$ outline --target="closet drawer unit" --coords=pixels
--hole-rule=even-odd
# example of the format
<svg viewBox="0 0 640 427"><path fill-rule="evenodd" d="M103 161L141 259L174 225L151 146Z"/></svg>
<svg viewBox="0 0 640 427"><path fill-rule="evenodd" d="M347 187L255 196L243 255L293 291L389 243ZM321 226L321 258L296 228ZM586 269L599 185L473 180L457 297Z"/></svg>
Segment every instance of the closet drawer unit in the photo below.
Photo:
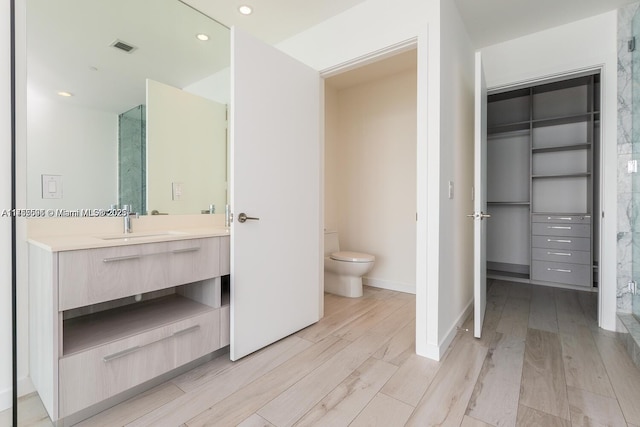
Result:
<svg viewBox="0 0 640 427"><path fill-rule="evenodd" d="M578 264L560 263L534 260L532 263L531 278L534 280L589 287L591 286L592 274L590 265Z"/></svg>
<svg viewBox="0 0 640 427"><path fill-rule="evenodd" d="M591 217L588 215L563 215L541 214L532 214L532 222L537 223L541 223L578 224L591 224Z"/></svg>
<svg viewBox="0 0 640 427"><path fill-rule="evenodd" d="M217 333L218 321L213 319L219 316L218 309L142 333L61 358L59 364L60 413L62 417L67 416L171 370L188 361L183 358L184 353L194 350L180 347L196 345L198 352L204 351L203 355L215 350L218 339L207 342L203 339L211 335L214 327Z"/></svg>
<svg viewBox="0 0 640 427"><path fill-rule="evenodd" d="M590 224L570 224L548 223L532 223L532 235L555 236L588 237L590 236L591 229Z"/></svg>
<svg viewBox="0 0 640 427"><path fill-rule="evenodd" d="M584 264L591 265L591 253L587 251L563 250L538 248L532 248L532 260L566 263Z"/></svg>
<svg viewBox="0 0 640 427"><path fill-rule="evenodd" d="M580 237L566 237L544 236L533 235L532 238L532 248L555 249L584 251L591 252L591 243L590 238Z"/></svg>
<svg viewBox="0 0 640 427"><path fill-rule="evenodd" d="M188 283L217 276L219 272L219 240L215 238L129 245L105 248L59 252L59 310L61 311Z"/></svg>

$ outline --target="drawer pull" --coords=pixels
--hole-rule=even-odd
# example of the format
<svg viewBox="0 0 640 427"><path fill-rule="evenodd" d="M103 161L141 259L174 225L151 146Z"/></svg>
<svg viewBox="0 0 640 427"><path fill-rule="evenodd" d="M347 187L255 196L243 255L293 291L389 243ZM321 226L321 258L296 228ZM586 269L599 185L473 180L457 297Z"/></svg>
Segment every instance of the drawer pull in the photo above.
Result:
<svg viewBox="0 0 640 427"><path fill-rule="evenodd" d="M570 273L573 271L568 269L551 268L547 268L547 271L561 272L564 273Z"/></svg>
<svg viewBox="0 0 640 427"><path fill-rule="evenodd" d="M190 247L192 248L188 248L172 250L171 253L176 254L181 253L194 252L200 250L200 247Z"/></svg>
<svg viewBox="0 0 640 427"><path fill-rule="evenodd" d="M121 261L128 260L139 259L140 257L140 255L131 255L129 256L125 256L108 258L104 258L103 261L105 263Z"/></svg>
<svg viewBox="0 0 640 427"><path fill-rule="evenodd" d="M564 243L572 243L572 241L568 239L547 239L547 242Z"/></svg>
<svg viewBox="0 0 640 427"><path fill-rule="evenodd" d="M141 347L140 346L136 346L131 348L109 355L103 357L103 362L107 363L113 360L127 355L135 352L141 349Z"/></svg>
<svg viewBox="0 0 640 427"><path fill-rule="evenodd" d="M178 336L182 335L199 330L200 329L200 325L195 325L193 326L192 326L183 330L179 331L173 333L172 336Z"/></svg>
<svg viewBox="0 0 640 427"><path fill-rule="evenodd" d="M154 344L158 343L167 339L193 332L200 329L200 325L195 325L185 329L175 332L169 336L164 337L148 343L141 346L135 346L125 350L109 355L103 357L103 362L107 363L115 359L134 353L144 347Z"/></svg>
<svg viewBox="0 0 640 427"><path fill-rule="evenodd" d="M559 229L566 230L570 230L573 228L570 226L549 226L546 228L551 229Z"/></svg>
<svg viewBox="0 0 640 427"><path fill-rule="evenodd" d="M571 253L553 252L547 252L547 255L565 256L572 256L572 254Z"/></svg>
<svg viewBox="0 0 640 427"><path fill-rule="evenodd" d="M572 217L552 217L550 216L546 219L551 220L562 220L571 221L572 219Z"/></svg>

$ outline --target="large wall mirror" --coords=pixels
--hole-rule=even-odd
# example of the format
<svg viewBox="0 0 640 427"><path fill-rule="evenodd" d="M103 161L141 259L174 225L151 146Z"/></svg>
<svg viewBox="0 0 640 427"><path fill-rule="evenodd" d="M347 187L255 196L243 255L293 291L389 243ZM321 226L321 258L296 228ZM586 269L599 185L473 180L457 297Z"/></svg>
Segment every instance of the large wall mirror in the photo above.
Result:
<svg viewBox="0 0 640 427"><path fill-rule="evenodd" d="M229 32L227 28L178 0L26 0L27 50L27 207L34 208L68 210L109 208L114 205L131 205L133 211L143 214L190 214L216 211L223 212L227 197L227 153L226 108L229 98Z"/></svg>

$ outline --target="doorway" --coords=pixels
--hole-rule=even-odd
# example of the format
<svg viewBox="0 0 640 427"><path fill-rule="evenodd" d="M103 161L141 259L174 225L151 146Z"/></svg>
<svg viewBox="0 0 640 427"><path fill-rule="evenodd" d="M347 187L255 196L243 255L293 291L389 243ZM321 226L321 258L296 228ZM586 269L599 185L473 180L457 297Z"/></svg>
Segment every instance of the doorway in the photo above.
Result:
<svg viewBox="0 0 640 427"><path fill-rule="evenodd" d="M493 216L487 226L487 277L543 286L593 292L599 291L600 227L600 203L601 79L601 69L591 69L509 87L490 90L488 102L487 187L488 212Z"/></svg>
<svg viewBox="0 0 640 427"><path fill-rule="evenodd" d="M325 180L324 201L325 229L338 231L341 250L350 250L370 253L376 256L376 263L373 269L363 280L364 285L411 293L416 293L416 150L417 96L417 50L413 48L325 79L325 139L324 172Z"/></svg>

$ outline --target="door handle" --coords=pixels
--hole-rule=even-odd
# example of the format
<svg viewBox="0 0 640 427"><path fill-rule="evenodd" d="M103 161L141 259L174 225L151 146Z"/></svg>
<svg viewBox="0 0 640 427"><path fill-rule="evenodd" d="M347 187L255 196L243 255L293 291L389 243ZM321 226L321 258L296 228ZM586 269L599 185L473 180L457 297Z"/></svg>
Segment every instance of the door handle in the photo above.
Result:
<svg viewBox="0 0 640 427"><path fill-rule="evenodd" d="M248 220L258 220L261 218L255 217L250 217L248 216L244 213L240 213L237 218L240 223L243 223L247 221Z"/></svg>
<svg viewBox="0 0 640 427"><path fill-rule="evenodd" d="M491 216L490 214L486 214L482 212L474 212L473 214L469 214L465 216L475 219L479 219L481 220L487 218L491 218Z"/></svg>

